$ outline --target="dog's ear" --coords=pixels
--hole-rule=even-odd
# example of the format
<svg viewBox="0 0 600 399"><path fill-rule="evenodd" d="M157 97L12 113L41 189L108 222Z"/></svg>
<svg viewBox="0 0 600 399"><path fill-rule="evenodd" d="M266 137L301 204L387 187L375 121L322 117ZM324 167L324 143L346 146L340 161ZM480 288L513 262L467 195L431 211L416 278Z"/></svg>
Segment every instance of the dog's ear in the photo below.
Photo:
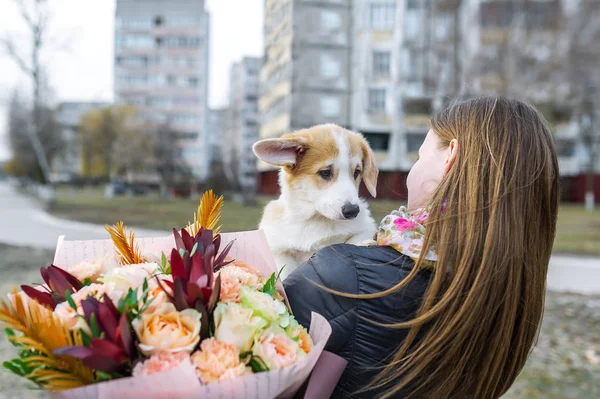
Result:
<svg viewBox="0 0 600 399"><path fill-rule="evenodd" d="M363 136L361 143L362 150L363 154L363 180L367 189L371 195L375 198L377 195L377 186L379 171L375 159L374 154L370 146Z"/></svg>
<svg viewBox="0 0 600 399"><path fill-rule="evenodd" d="M306 150L308 143L305 138L294 135L287 135L280 138L274 139L264 139L254 144L253 151L258 158L267 163L277 166L291 166L296 164L298 156Z"/></svg>

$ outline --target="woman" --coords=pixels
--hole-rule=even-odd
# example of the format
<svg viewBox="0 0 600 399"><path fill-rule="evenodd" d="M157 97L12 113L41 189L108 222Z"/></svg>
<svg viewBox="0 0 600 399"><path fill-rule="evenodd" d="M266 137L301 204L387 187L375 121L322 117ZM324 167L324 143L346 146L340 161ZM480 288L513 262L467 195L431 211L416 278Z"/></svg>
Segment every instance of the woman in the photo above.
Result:
<svg viewBox="0 0 600 399"><path fill-rule="evenodd" d="M432 117L430 129L407 179L409 212L402 208L384 219L376 237L378 246L364 247L337 245L321 251L286 279L285 288L297 319L305 326L309 326L311 310L328 318L333 330L327 349L347 359L348 365L336 389L334 397L497 398L507 391L521 370L535 341L543 310L547 269L554 239L559 199L559 180L556 154L550 130L540 114L532 107L519 101L491 98L480 98L456 104Z"/></svg>

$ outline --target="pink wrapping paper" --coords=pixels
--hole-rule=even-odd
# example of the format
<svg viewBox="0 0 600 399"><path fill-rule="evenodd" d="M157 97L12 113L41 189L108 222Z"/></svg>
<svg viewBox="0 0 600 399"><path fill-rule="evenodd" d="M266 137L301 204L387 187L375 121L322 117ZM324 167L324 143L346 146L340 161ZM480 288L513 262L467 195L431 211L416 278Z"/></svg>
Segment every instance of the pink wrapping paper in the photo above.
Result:
<svg viewBox="0 0 600 399"><path fill-rule="evenodd" d="M287 368L249 375L234 379L206 385L201 385L191 364L183 364L177 368L168 372L148 376L123 378L109 382L101 383L59 393L51 393L52 398L69 399L86 399L133 398L156 399L212 398L229 399L246 398L251 399L292 398L304 384L306 388L305 398L316 399L329 397L347 364L343 359L330 353L321 356L331 333L331 327L325 318L313 312L309 331L315 346L305 359ZM269 276L277 269L265 237L262 231L222 234L223 246L233 240L237 240L231 251L230 256L251 266L265 276ZM67 269L84 260L96 259L114 253L112 240L68 241L60 236L55 254L54 265ZM145 254L169 253L175 246L173 235L166 237L144 238L135 240ZM279 289L283 294L283 288L279 282ZM311 377L312 369L317 370ZM305 384L310 375L310 380Z"/></svg>

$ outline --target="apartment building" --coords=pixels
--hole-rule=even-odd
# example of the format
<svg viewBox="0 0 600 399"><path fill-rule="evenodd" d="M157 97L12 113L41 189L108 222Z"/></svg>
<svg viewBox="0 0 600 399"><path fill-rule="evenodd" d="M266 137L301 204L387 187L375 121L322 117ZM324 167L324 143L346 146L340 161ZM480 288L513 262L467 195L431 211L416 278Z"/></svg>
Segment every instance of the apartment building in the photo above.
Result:
<svg viewBox="0 0 600 399"><path fill-rule="evenodd" d="M262 59L254 57L244 57L241 61L233 64L230 73L229 96L229 107L226 113L225 133L223 143L223 155L226 169L226 173L230 173L245 193L255 193L257 176L256 159L252 150L252 146L259 139L258 107L259 85L259 77Z"/></svg>
<svg viewBox="0 0 600 399"><path fill-rule="evenodd" d="M352 65L350 54L351 13L350 0L324 0L319 2L304 0L265 0L265 52L260 77L261 84L259 106L261 118L260 138L275 137L302 128L322 123L329 122L349 127L351 106L350 100L351 72ZM274 170L265 164L259 164L259 170ZM273 174L261 174L261 178L265 177L273 181Z"/></svg>
<svg viewBox="0 0 600 399"><path fill-rule="evenodd" d="M158 124L168 125L177 132L182 157L190 167L197 180L203 181L207 178L209 169L208 106L209 62L209 15L205 9L203 0L169 0L168 5L162 0L116 0L114 73L115 102L136 105L143 120Z"/></svg>
<svg viewBox="0 0 600 399"><path fill-rule="evenodd" d="M566 98L569 88L559 76L561 66L553 61L555 54L566 51L559 22L565 18L565 8L573 2L565 0L370 0L304 1L300 0L266 1L265 8L265 59L261 74L261 137L274 137L286 132L324 122L333 122L362 133L373 147L381 171L379 193L382 197L401 198L406 196L404 181L429 128L430 115L454 98L488 94L524 98L548 109L547 114L556 120L555 131L564 173L578 174L581 169L576 127L571 118L572 112L555 105ZM268 166L259 163L261 193L277 193L277 177Z"/></svg>
<svg viewBox="0 0 600 399"><path fill-rule="evenodd" d="M112 104L104 102L63 102L58 105L57 110L57 120L61 127L64 145L60 152L53 162L52 169L55 174L62 176L77 176L81 174L81 144L79 138L79 130L82 117L89 112L99 109L106 108Z"/></svg>

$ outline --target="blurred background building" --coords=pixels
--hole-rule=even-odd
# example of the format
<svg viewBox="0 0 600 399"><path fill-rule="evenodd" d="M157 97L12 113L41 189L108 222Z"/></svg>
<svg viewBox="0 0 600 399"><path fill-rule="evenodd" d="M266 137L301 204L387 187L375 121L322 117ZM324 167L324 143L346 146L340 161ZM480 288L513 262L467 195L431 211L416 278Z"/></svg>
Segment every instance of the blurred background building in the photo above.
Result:
<svg viewBox="0 0 600 399"><path fill-rule="evenodd" d="M553 125L565 182L575 188L566 197L582 200L583 174L588 167L590 155L598 152L598 138L593 145L587 144L581 132L580 119L583 114L581 84L573 73L574 52L585 43L588 55L598 54L599 25L598 2L586 0L446 0L282 1L266 0L265 5L265 53L261 76L260 114L261 118L260 138L267 138L319 123L332 122L362 133L373 147L381 170L379 195L385 198L406 198L405 179L427 132L429 116L454 99L480 95L503 95L527 100L537 105ZM276 171L265 164L259 164L259 192L272 195L278 191ZM583 29L587 36L574 33ZM582 65L591 65L589 60Z"/></svg>
<svg viewBox="0 0 600 399"><path fill-rule="evenodd" d="M210 163L210 142L208 129L209 39L209 15L205 10L203 0L169 0L168 5L162 0L117 0L115 27L115 102L125 104L136 105L143 120L156 124L167 125L177 133L176 138L183 158L189 166L194 176L200 181L207 180Z"/></svg>

